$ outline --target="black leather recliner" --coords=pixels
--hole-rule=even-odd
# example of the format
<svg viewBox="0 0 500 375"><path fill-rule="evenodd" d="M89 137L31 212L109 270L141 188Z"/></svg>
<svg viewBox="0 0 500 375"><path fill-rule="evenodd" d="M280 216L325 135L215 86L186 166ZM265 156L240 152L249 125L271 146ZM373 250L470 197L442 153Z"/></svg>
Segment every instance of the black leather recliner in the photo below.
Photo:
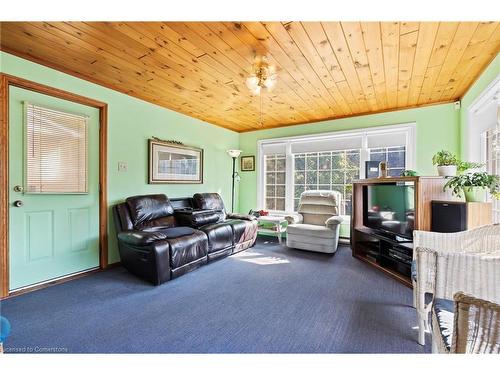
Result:
<svg viewBox="0 0 500 375"><path fill-rule="evenodd" d="M174 210L169 200L164 194L128 197L125 202L115 206L113 210L118 239L121 262L129 271L150 282L157 285L197 268L207 263L208 240L206 234L199 230L188 227L178 226L177 220L174 215Z"/></svg>

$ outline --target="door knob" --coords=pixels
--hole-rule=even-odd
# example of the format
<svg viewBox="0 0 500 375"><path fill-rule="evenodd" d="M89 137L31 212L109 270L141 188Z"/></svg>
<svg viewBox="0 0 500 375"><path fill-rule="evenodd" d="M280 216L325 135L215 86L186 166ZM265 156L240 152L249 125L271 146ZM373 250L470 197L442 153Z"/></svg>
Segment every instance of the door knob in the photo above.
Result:
<svg viewBox="0 0 500 375"><path fill-rule="evenodd" d="M22 207L24 205L23 201L19 200L18 200L13 203L15 207Z"/></svg>
<svg viewBox="0 0 500 375"><path fill-rule="evenodd" d="M24 190L22 186L18 185L17 185L15 186L14 186L13 190L16 192L23 192L23 190Z"/></svg>

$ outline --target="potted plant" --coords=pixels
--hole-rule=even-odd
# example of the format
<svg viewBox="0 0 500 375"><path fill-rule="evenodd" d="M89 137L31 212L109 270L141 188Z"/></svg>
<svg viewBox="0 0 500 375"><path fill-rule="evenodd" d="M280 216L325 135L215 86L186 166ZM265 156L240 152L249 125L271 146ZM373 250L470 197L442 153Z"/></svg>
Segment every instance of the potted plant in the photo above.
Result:
<svg viewBox="0 0 500 375"><path fill-rule="evenodd" d="M489 191L493 198L500 199L500 177L496 175L491 175L485 172L477 172L473 173L469 173L460 175L450 178L448 182L445 184L444 189L451 189L453 194L461 198L464 193L466 202L484 202L486 199L486 191Z"/></svg>
<svg viewBox="0 0 500 375"><path fill-rule="evenodd" d="M456 176L457 172L457 167L460 162L456 156L456 155L450 152L445 150L441 150L434 155L432 159L433 165L437 165L438 173L439 176Z"/></svg>
<svg viewBox="0 0 500 375"><path fill-rule="evenodd" d="M479 168L483 167L485 165L484 163L480 163L463 161L459 161L457 168L457 169L458 174L461 174L467 171L467 170Z"/></svg>

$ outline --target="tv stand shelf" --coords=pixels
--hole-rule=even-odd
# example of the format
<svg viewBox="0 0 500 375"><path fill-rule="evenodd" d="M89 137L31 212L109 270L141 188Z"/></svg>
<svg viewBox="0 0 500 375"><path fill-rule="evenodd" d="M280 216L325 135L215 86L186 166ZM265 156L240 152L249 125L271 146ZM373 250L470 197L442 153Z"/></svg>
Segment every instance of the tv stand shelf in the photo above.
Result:
<svg viewBox="0 0 500 375"><path fill-rule="evenodd" d="M363 191L365 186L384 184L407 183L413 183L414 189L414 230L422 230L431 231L431 200L439 200L456 201L449 191L443 191L443 187L447 180L442 177L388 177L357 180L353 182L353 207L351 217L351 245L353 257L365 262L378 269L407 286L412 288L411 277L411 261L413 257L413 244L411 240L402 239L398 240L393 234L386 234L367 227L363 225L364 196Z"/></svg>

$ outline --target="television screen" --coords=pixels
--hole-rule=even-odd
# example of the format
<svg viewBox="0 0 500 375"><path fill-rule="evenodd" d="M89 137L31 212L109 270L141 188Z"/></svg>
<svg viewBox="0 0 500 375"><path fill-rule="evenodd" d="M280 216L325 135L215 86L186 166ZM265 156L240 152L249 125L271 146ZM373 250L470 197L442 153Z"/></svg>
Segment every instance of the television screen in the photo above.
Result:
<svg viewBox="0 0 500 375"><path fill-rule="evenodd" d="M412 182L405 182L401 183L373 185L365 186L363 192L364 198L363 221L363 225L370 228L406 238L411 239L413 235L415 214L414 199L414 194L415 190Z"/></svg>

